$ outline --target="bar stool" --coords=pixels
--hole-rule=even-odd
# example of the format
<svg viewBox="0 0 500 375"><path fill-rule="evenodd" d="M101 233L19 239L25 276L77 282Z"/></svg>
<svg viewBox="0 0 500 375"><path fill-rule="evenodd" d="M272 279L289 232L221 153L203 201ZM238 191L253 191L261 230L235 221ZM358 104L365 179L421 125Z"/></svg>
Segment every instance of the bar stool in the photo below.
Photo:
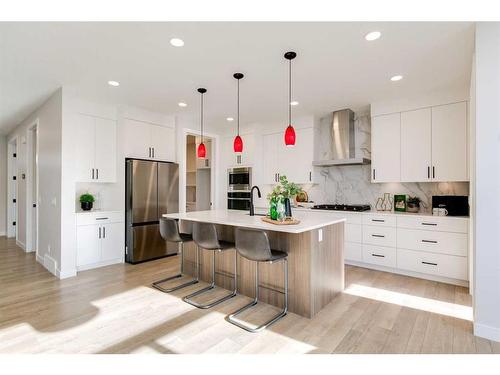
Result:
<svg viewBox="0 0 500 375"><path fill-rule="evenodd" d="M152 284L153 287L163 292L168 293L175 291L190 285L198 283L198 277L180 285L170 288L164 288L158 285L174 279L181 278L184 274L184 244L193 241L191 234L180 233L179 229L178 220L160 217L160 234L165 241L169 241L181 244L181 270L180 274L157 281ZM198 252L197 251L196 267L197 269L196 274L198 275Z"/></svg>
<svg viewBox="0 0 500 375"><path fill-rule="evenodd" d="M201 309L208 309L237 295L237 258L235 253L234 270L234 288L231 293L221 298L206 304L201 304L192 300L192 298L215 288L215 255L216 251L220 252L234 248L234 243L219 240L218 237L215 225L210 223L203 223L193 222L193 239L197 246L198 258L200 249L208 250L212 251L211 282L209 286L204 288L184 297L183 301ZM199 277L199 265L198 268L198 272L197 277Z"/></svg>
<svg viewBox="0 0 500 375"><path fill-rule="evenodd" d="M263 231L243 228L237 228L235 232L235 244L238 254L249 260L256 262L255 281L255 296L254 300L226 317L227 321L249 332L259 332L282 318L287 314L288 306L288 272L287 253L281 251L271 250L267 233ZM268 321L255 328L252 328L236 320L235 317L244 311L258 304L259 290L259 273L258 266L260 262L268 262L272 263L281 260L283 261L284 269L284 306L282 311L277 315Z"/></svg>

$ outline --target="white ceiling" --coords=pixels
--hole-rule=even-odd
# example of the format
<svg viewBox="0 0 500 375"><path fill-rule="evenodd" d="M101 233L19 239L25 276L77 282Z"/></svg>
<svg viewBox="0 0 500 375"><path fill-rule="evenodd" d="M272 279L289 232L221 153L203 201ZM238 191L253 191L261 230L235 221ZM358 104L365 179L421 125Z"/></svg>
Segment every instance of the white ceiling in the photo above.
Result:
<svg viewBox="0 0 500 375"><path fill-rule="evenodd" d="M167 23L0 23L0 130L6 132L22 120L60 86L67 86L84 98L111 104L127 104L158 112L196 114L199 110L199 98L195 88L203 86L209 90L206 96L206 122L213 126L235 126L224 119L229 116L235 117L236 82L232 77L233 72L242 71L246 76L241 82L241 123L287 120L287 64L282 54L290 49L299 54L294 61L294 99L301 103L293 109L295 114L322 114L338 108L362 108L372 102L449 89L461 89L469 85L474 38L474 23L278 23ZM372 30L382 31L382 38L373 42L366 42L363 35ZM168 41L173 37L183 38L185 46L180 48L172 47ZM405 76L401 82L391 82L390 77L397 74ZM120 87L110 87L107 80L120 81ZM185 109L177 107L179 100L189 104Z"/></svg>

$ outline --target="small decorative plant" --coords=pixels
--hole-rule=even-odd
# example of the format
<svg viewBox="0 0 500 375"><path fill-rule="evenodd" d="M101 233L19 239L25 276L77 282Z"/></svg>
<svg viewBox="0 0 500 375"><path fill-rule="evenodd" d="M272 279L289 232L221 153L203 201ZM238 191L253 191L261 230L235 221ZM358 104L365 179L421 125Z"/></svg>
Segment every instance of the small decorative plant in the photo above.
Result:
<svg viewBox="0 0 500 375"><path fill-rule="evenodd" d="M407 200L407 211L410 212L418 212L420 208L420 203L421 201L419 197L413 197L409 196Z"/></svg>
<svg viewBox="0 0 500 375"><path fill-rule="evenodd" d="M285 214L287 217L291 217L291 209L290 200L298 194L303 192L302 188L293 182L289 182L286 176L280 176L279 184L274 187L272 191L268 194L267 198L270 203L271 211L274 205L281 204L285 204ZM271 212L271 217L273 216Z"/></svg>
<svg viewBox="0 0 500 375"><path fill-rule="evenodd" d="M80 201L82 210L87 211L91 210L95 201L95 199L93 195L89 193L85 193L80 196L79 201Z"/></svg>

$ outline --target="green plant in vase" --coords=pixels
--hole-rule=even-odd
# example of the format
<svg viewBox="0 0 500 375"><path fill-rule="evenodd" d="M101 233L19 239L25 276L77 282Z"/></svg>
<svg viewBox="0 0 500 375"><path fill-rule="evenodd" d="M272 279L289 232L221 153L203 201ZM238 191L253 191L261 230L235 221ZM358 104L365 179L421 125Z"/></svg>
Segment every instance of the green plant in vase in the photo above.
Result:
<svg viewBox="0 0 500 375"><path fill-rule="evenodd" d="M292 182L289 182L286 176L280 176L279 184L274 187L272 191L268 194L267 198L270 203L270 213L271 219L276 220L276 218L273 218L273 209L272 211L273 203L276 207L276 211L281 211L278 208L280 204L284 204L285 214L286 217L292 217L291 206L290 200L294 198L298 194L303 192L303 189L298 185Z"/></svg>
<svg viewBox="0 0 500 375"><path fill-rule="evenodd" d="M95 201L95 199L93 195L89 193L84 193L86 194L82 194L79 199L81 206L82 210L87 211L91 210Z"/></svg>

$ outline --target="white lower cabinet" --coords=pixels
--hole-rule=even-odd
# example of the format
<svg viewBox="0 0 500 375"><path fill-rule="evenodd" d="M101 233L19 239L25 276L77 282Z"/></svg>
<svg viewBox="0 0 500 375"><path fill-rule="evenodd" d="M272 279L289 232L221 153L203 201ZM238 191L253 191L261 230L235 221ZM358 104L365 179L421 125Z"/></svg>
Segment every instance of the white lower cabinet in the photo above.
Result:
<svg viewBox="0 0 500 375"><path fill-rule="evenodd" d="M81 213L77 214L77 270L80 271L123 262L124 258L124 226L123 213L119 212L93 212L89 213Z"/></svg>
<svg viewBox="0 0 500 375"><path fill-rule="evenodd" d="M374 245L366 244L362 244L363 254L363 262L384 266L389 267L396 267L397 265L396 249L394 248Z"/></svg>

